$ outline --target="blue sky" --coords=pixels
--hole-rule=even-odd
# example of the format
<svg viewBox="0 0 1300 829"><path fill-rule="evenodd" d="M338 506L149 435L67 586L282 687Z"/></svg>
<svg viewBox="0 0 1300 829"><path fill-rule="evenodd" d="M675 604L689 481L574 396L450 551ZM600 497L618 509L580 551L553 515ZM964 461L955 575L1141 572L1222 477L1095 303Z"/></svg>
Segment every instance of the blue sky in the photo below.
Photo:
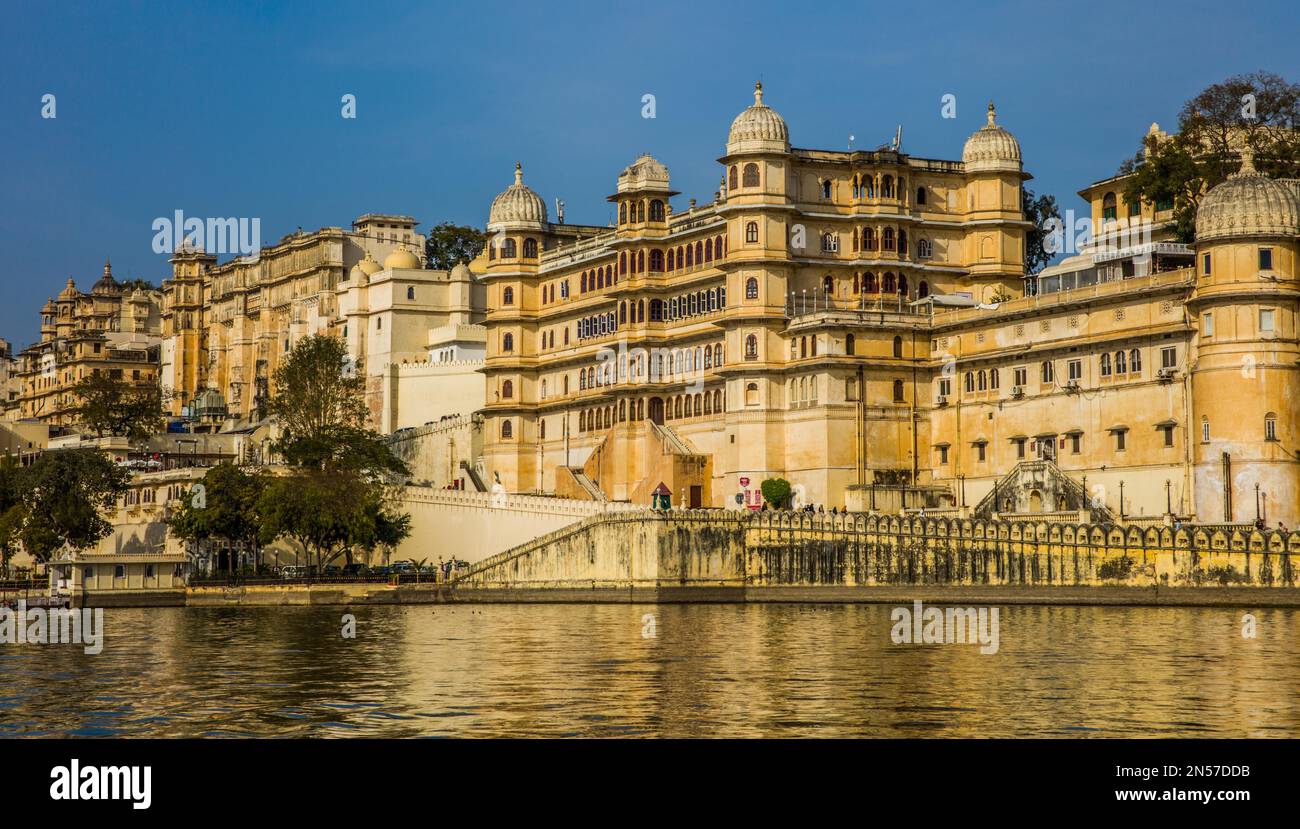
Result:
<svg viewBox="0 0 1300 829"><path fill-rule="evenodd" d="M345 226L365 211L409 213L427 226L445 220L482 225L492 196L512 181L513 163L523 161L526 181L547 199L564 198L569 222L604 224L617 173L642 151L669 165L679 202L710 197L720 176L719 157L732 117L751 102L753 81L762 77L770 104L786 117L795 146L820 148L873 147L888 140L901 122L905 152L958 159L964 138L982 124L986 102L996 100L1000 122L1019 137L1034 191L1054 193L1065 207L1080 206L1075 190L1114 171L1153 120L1172 127L1183 100L1228 75L1266 69L1300 82L1299 26L1293 3L1088 3L1053 8L1045 2L661 3L322 3L61 3L9 5L0 41L0 243L5 253L0 289L0 334L21 348L37 337L39 306L71 276L87 289L110 256L117 276L159 281L169 273L166 256L152 252L154 218L173 215L259 217L265 243L300 227ZM940 118L941 97L957 95L957 119ZM340 117L344 93L357 96L357 119ZM643 94L656 95L657 118L641 118ZM40 118L45 93L56 95L57 118Z"/></svg>

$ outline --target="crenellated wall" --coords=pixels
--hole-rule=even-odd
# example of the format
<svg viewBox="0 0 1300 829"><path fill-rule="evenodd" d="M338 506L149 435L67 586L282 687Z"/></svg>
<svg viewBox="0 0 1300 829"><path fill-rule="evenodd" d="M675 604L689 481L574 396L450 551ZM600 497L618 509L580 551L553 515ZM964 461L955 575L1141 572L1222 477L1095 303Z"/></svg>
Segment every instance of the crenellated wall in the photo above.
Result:
<svg viewBox="0 0 1300 829"><path fill-rule="evenodd" d="M684 511L667 513L642 512L596 515L480 562L456 581L458 595L473 599L474 591L503 592L516 597L530 593L614 590L635 597L690 599L696 587L729 590L729 600L894 600L902 590L964 588L968 594L992 591L1000 600L1213 603L1244 595L1270 603L1300 603L1295 564L1300 558L1300 533L1263 533L1237 526L1153 527L828 515L782 512L744 516L716 511Z"/></svg>

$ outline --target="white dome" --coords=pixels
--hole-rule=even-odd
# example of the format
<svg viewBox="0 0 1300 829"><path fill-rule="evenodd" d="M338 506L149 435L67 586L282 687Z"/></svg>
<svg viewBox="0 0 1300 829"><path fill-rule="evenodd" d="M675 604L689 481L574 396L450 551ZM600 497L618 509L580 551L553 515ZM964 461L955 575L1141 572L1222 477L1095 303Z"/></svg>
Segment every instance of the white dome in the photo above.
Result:
<svg viewBox="0 0 1300 829"><path fill-rule="evenodd" d="M968 138L963 149L963 161L968 172L995 171L1020 171L1022 162L1020 146L1012 134L996 123L994 106L991 101L988 106L987 124Z"/></svg>
<svg viewBox="0 0 1300 829"><path fill-rule="evenodd" d="M535 226L547 223L547 211L545 203L537 193L522 183L522 166L517 162L515 170L515 182L493 200L489 214L488 230L496 230L523 225Z"/></svg>
<svg viewBox="0 0 1300 829"><path fill-rule="evenodd" d="M665 191L669 190L669 172L666 166L648 154L642 154L633 163L623 170L618 178L617 189L620 193L630 191L648 190Z"/></svg>
<svg viewBox="0 0 1300 829"><path fill-rule="evenodd" d="M756 103L742 111L732 122L727 143L727 155L750 152L789 152L789 138L787 125L780 115L762 102L762 85L759 81L755 86L754 98Z"/></svg>
<svg viewBox="0 0 1300 829"><path fill-rule="evenodd" d="M1252 149L1242 151L1241 168L1207 193L1198 207L1196 219L1196 237L1199 242L1231 237L1252 236L1294 237L1300 234L1300 208L1295 191L1283 183L1267 177L1255 169Z"/></svg>

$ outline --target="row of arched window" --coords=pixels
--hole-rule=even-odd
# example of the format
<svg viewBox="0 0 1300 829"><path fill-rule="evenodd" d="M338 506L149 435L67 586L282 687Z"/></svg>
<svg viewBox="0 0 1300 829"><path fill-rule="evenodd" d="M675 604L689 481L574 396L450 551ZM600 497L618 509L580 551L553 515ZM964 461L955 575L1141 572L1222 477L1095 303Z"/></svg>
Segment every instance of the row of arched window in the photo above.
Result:
<svg viewBox="0 0 1300 829"><path fill-rule="evenodd" d="M489 260L494 260L499 256L503 259L511 259L518 258L516 239L508 237L487 245ZM529 259L537 258L539 248L537 240L532 238L524 238L522 246L523 254L522 258Z"/></svg>
<svg viewBox="0 0 1300 829"><path fill-rule="evenodd" d="M579 340L602 336L615 332L618 328L617 317L613 311L605 313L582 318L577 321L577 336Z"/></svg>
<svg viewBox="0 0 1300 829"><path fill-rule="evenodd" d="M1109 353L1102 353L1099 362L1100 376L1105 377L1116 375L1140 373L1142 369L1141 352L1137 349L1131 349L1127 353L1123 350L1116 351L1113 356Z"/></svg>
<svg viewBox="0 0 1300 829"><path fill-rule="evenodd" d="M648 202L644 200L636 201L625 201L620 203L619 212L619 224L636 223L641 223L646 221L648 207L649 222L663 222L666 216L665 203L661 200L655 199Z"/></svg>
<svg viewBox="0 0 1300 829"><path fill-rule="evenodd" d="M910 285L906 275L888 272L878 275L871 272L853 273L851 279L844 277L836 278L830 275L824 276L822 284L822 293L826 296L833 297L849 293L853 295L868 294L898 294L906 297L910 296ZM923 279L917 286L917 298L922 299L930 295L929 283Z"/></svg>
<svg viewBox="0 0 1300 829"><path fill-rule="evenodd" d="M757 164L751 162L744 165L743 172L734 164L730 166L728 177L728 189L733 191L742 186L747 188L760 186L760 172Z"/></svg>

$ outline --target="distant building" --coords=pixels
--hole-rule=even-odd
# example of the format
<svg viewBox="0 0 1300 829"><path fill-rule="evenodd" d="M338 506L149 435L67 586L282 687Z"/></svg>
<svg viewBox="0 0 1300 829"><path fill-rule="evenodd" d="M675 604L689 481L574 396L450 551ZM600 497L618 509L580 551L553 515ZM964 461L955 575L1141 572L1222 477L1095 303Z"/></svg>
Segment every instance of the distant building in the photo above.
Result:
<svg viewBox="0 0 1300 829"><path fill-rule="evenodd" d="M70 277L60 294L46 303L41 312L41 340L20 352L17 359L18 417L36 419L57 427L69 427L77 422L76 408L81 404L71 389L84 377L101 373L147 387L157 384L161 327L161 293L145 283L119 283L113 278L110 263L105 263L103 274L87 294L79 291Z"/></svg>

